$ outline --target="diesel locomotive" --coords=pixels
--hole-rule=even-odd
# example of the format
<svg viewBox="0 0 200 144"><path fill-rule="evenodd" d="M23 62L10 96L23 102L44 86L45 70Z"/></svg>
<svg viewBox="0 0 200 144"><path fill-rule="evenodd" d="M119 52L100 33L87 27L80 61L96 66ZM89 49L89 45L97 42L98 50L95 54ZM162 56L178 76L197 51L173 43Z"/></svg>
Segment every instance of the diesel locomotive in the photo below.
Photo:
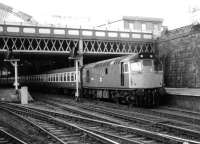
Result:
<svg viewBox="0 0 200 144"><path fill-rule="evenodd" d="M97 62L86 65L78 69L78 75L76 75L75 67L52 70L42 74L25 76L20 76L19 81L21 85L38 86L46 89L50 89L55 88L64 90L66 92L75 92L76 85L76 81L78 80L79 88L81 92L82 96L91 98L100 99L109 99L114 101L126 103L141 107L148 106L155 106L159 105L161 99L164 94L163 81L163 70L162 65L155 55L151 53L140 53L133 55L125 56ZM12 78L1 78L0 81L1 84L6 83L12 83L15 79L11 77Z"/></svg>

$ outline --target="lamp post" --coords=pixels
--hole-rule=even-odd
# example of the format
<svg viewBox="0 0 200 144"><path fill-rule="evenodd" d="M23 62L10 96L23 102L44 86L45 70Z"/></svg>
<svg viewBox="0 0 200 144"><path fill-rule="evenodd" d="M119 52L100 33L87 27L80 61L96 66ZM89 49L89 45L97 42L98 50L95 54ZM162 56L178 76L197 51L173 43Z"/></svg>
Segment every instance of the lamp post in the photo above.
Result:
<svg viewBox="0 0 200 144"><path fill-rule="evenodd" d="M11 66L14 66L15 75L15 79L14 83L15 89L17 92L19 84L18 81L18 61L21 61L18 59L4 59L4 61L9 62L13 65Z"/></svg>
<svg viewBox="0 0 200 144"><path fill-rule="evenodd" d="M75 71L76 75L76 89L75 96L75 100L78 101L80 95L79 92L79 71L78 73L79 69L78 63L79 61L78 57L69 57L69 59L71 59L75 60L75 67L76 73Z"/></svg>

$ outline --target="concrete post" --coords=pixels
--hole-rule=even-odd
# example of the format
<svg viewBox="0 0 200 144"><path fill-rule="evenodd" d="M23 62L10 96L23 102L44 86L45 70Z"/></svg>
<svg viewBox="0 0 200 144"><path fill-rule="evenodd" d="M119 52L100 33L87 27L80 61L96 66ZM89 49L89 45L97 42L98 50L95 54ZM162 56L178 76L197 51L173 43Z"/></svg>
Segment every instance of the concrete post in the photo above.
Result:
<svg viewBox="0 0 200 144"><path fill-rule="evenodd" d="M79 97L79 79L78 66L78 61L79 60L75 59L76 73L76 90L75 97L77 101Z"/></svg>
<svg viewBox="0 0 200 144"><path fill-rule="evenodd" d="M79 62L80 66L83 66L83 40L81 38L79 41Z"/></svg>
<svg viewBox="0 0 200 144"><path fill-rule="evenodd" d="M19 84L18 81L18 63L16 63L20 60L18 59L4 59L4 61L9 62L13 65L11 66L14 66L15 74L15 79L14 83L15 89L17 92Z"/></svg>
<svg viewBox="0 0 200 144"><path fill-rule="evenodd" d="M14 65L15 73L15 83L14 81L15 90L18 90L19 83L18 82L18 66L17 61L14 61Z"/></svg>
<svg viewBox="0 0 200 144"><path fill-rule="evenodd" d="M29 95L28 91L28 87L22 87L20 91L21 103L22 104L28 104L28 93Z"/></svg>

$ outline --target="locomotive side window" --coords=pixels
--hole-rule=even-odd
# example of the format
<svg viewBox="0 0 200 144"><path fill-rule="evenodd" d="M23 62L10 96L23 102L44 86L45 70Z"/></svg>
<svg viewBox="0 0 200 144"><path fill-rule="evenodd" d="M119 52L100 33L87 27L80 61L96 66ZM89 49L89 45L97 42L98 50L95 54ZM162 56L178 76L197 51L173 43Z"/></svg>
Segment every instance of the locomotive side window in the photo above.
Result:
<svg viewBox="0 0 200 144"><path fill-rule="evenodd" d="M141 72L142 68L142 66L141 62L135 62L131 63L131 71L136 72Z"/></svg>
<svg viewBox="0 0 200 144"><path fill-rule="evenodd" d="M107 76L108 72L108 68L105 68L105 73Z"/></svg>
<svg viewBox="0 0 200 144"><path fill-rule="evenodd" d="M124 86L125 82L124 84L125 81L124 76L124 64L125 63L121 62L121 86Z"/></svg>
<svg viewBox="0 0 200 144"><path fill-rule="evenodd" d="M88 69L86 72L86 82L90 82L90 74Z"/></svg>

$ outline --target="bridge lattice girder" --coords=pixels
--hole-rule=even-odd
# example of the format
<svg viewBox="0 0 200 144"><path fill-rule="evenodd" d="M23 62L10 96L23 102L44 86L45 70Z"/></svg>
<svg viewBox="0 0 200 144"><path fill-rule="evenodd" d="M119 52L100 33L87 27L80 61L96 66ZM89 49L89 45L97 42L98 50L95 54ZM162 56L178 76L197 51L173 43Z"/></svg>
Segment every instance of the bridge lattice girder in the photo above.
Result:
<svg viewBox="0 0 200 144"><path fill-rule="evenodd" d="M35 26L17 25L10 25L2 24L0 27L0 51L14 50L12 52L39 53L50 53L54 54L59 53L69 54L73 50L75 49L84 54L127 54L143 52L154 52L154 41L151 33L146 33L126 32L101 30L89 29L62 28L50 27Z"/></svg>
<svg viewBox="0 0 200 144"><path fill-rule="evenodd" d="M62 53L69 54L72 49L79 48L79 44L80 40L78 39L69 39L39 38L19 37L4 36L0 36L0 51L6 51L11 48L14 52L37 53L49 53L56 54ZM79 51L85 54L127 54L143 52L154 52L154 44L151 42L140 42L122 41L118 41L98 40L87 40L82 40L83 45L83 49Z"/></svg>

